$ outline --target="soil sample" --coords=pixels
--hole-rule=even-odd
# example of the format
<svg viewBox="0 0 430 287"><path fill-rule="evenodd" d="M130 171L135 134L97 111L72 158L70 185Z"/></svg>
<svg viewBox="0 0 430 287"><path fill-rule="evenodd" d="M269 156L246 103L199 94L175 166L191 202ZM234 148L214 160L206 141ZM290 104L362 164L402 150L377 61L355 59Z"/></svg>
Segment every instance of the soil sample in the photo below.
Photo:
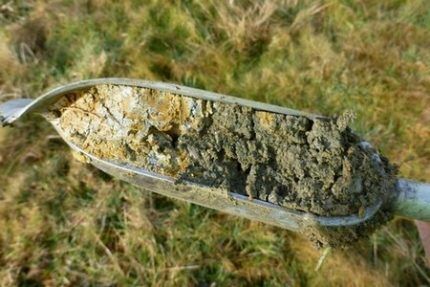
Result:
<svg viewBox="0 0 430 287"><path fill-rule="evenodd" d="M84 150L102 159L113 160L172 177L179 181L184 180L218 188L276 204L283 207L325 216L338 216L362 213L365 208L389 197L395 183L395 169L369 145L352 132L348 125L351 117L347 114L336 118L310 118L303 116L278 114L237 105L199 99L146 88L112 85L100 85L65 96L51 108L48 116L53 124L62 129L67 139Z"/></svg>

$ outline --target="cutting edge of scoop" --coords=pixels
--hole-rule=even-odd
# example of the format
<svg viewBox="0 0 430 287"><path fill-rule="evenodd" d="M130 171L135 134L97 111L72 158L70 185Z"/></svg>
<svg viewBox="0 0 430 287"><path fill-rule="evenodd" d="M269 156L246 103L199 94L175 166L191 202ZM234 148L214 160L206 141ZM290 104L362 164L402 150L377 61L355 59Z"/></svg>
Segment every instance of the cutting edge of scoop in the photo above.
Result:
<svg viewBox="0 0 430 287"><path fill-rule="evenodd" d="M366 208L361 216L357 215L339 216L321 216L306 212L290 209L256 199L251 199L248 197L240 194L212 188L194 183L182 181L178 182L175 178L155 173L132 165L101 159L83 150L70 141L66 140L60 128L54 127L67 144L75 151L89 159L89 163L111 175L133 184L144 188L162 195L182 200L213 209L254 220L277 226L291 230L298 231L309 226L331 227L352 226L361 224L370 219L377 213L384 201L380 200L373 205ZM216 200L207 200L216 196Z"/></svg>
<svg viewBox="0 0 430 287"><path fill-rule="evenodd" d="M98 78L74 82L60 86L50 90L15 112L13 116L9 116L6 123L10 124L26 114L32 112L43 110L48 105L58 100L62 96L68 93L91 87L98 85L108 84L135 87L147 88L195 98L238 105L252 108L258 110L281 114L289 115L304 116L310 118L326 118L323 116L304 112L288 108L236 97L226 95L180 85L176 84L153 81L125 78Z"/></svg>

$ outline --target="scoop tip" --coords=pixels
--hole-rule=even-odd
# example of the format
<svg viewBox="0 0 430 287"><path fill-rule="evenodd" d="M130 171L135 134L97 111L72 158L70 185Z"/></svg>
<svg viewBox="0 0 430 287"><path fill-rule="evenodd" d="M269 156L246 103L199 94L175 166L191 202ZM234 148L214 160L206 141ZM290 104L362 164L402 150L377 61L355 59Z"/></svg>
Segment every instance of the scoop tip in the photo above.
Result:
<svg viewBox="0 0 430 287"><path fill-rule="evenodd" d="M14 99L0 104L0 122L1 126L6 126L10 125L15 121L21 116L23 115L25 108L33 101L30 99Z"/></svg>

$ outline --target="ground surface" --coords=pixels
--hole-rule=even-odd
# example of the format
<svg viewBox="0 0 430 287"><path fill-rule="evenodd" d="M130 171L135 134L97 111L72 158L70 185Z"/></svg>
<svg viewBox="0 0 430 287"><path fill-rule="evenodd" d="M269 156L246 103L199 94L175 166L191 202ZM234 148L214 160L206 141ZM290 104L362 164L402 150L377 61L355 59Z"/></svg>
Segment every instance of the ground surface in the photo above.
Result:
<svg viewBox="0 0 430 287"><path fill-rule="evenodd" d="M430 1L224 1L181 1L102 1L0 1L0 7L0 100L21 97L36 97L45 89L75 80L103 76L122 76L167 81L328 115L338 114L347 109L354 110L358 116L353 127L399 166L401 177L430 181ZM319 270L314 270L322 253L293 233L147 193L111 178L75 160L50 126L37 116L18 125L17 129L0 129L0 286L43 286L74 285L235 286L239 285L294 286L413 286L430 284L430 272L424 265L423 254L414 225L409 221L397 219L352 250L331 252Z"/></svg>

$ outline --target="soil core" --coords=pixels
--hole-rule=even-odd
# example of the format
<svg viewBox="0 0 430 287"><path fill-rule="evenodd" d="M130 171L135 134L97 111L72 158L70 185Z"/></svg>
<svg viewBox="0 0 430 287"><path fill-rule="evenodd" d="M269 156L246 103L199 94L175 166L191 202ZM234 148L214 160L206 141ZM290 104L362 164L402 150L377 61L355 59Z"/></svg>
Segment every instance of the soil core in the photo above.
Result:
<svg viewBox="0 0 430 287"><path fill-rule="evenodd" d="M237 105L199 99L151 89L107 84L96 86L67 95L50 108L48 116L52 123L61 129L68 140L97 157L122 162L177 179L220 188L288 208L312 213L317 215L336 216L359 214L379 200L389 197L394 185L395 169L367 143L351 131L348 125L352 116L348 114L333 118L309 118L305 116L278 114Z"/></svg>

